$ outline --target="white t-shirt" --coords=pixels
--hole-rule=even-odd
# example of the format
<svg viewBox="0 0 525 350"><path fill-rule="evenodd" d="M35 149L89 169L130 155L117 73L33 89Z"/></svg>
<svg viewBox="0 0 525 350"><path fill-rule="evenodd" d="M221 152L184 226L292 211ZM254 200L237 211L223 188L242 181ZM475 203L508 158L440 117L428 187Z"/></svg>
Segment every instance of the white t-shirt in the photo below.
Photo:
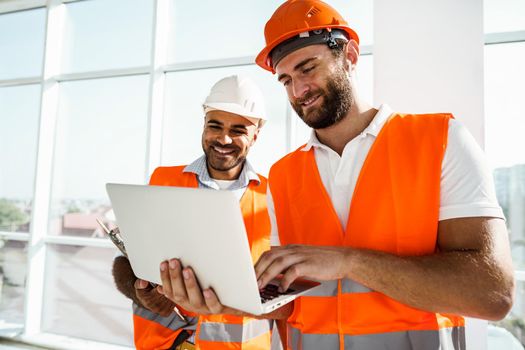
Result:
<svg viewBox="0 0 525 350"><path fill-rule="evenodd" d="M223 180L213 179L217 184L220 190L227 190L237 181L235 180Z"/></svg>
<svg viewBox="0 0 525 350"><path fill-rule="evenodd" d="M461 217L479 217L483 216L504 218L503 213L497 201L492 177L483 152L472 136L464 126L455 119L451 119L449 123L448 136L448 144L444 157L442 165L440 189L440 203L439 220L443 220ZM302 151L308 151L313 147L318 170L324 186L332 202L341 224L344 230L348 218L351 200L359 174L370 149L392 111L387 105L382 105L373 120L365 130L346 145L341 156L331 149L318 141L313 130L309 141ZM275 246L280 245L272 196L268 187L267 200L272 229L271 236L271 245Z"/></svg>

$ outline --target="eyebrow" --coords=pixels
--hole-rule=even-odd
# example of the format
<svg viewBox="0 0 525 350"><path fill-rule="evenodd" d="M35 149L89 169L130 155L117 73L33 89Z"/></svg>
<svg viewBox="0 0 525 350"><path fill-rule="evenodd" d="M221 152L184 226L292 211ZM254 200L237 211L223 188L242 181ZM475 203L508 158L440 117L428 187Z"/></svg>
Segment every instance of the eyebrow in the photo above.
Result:
<svg viewBox="0 0 525 350"><path fill-rule="evenodd" d="M234 124L236 125L232 125L232 128L242 129L247 130L247 129L246 125L240 124Z"/></svg>
<svg viewBox="0 0 525 350"><path fill-rule="evenodd" d="M211 119L207 121L207 124L212 124L219 125L221 126L225 124L219 121L214 119ZM233 128L247 130L247 126L242 124L235 124L230 127Z"/></svg>
<svg viewBox="0 0 525 350"><path fill-rule="evenodd" d="M318 57L316 56L308 58L307 58L297 64L293 69L295 71L299 70L301 68L305 65L311 62L311 61L318 60ZM285 73L278 75L278 81L281 81L283 78L288 77L289 77L289 75Z"/></svg>

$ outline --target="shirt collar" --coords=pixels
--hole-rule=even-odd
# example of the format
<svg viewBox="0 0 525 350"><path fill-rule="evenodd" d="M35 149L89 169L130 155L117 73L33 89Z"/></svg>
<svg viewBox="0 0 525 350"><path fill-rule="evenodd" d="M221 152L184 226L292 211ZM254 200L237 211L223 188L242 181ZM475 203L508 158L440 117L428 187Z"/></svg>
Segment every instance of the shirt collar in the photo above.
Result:
<svg viewBox="0 0 525 350"><path fill-rule="evenodd" d="M363 130L362 135L369 135L376 138L379 133L387 120L393 112L391 108L386 104L382 104L370 124ZM323 148L327 148L327 146L321 143L318 139L316 135L315 130L312 129L311 133L310 138L305 146L300 150L305 151L309 151L313 147Z"/></svg>
<svg viewBox="0 0 525 350"><path fill-rule="evenodd" d="M207 166L206 161L206 157L207 156L203 155L190 164L186 166L182 171L196 174L199 182L208 187L216 189L219 189L214 179L210 177ZM228 189L233 190L246 187L249 185L250 181L254 181L260 184L260 180L259 177L249 162L246 160L243 167L238 179L236 179L233 185Z"/></svg>

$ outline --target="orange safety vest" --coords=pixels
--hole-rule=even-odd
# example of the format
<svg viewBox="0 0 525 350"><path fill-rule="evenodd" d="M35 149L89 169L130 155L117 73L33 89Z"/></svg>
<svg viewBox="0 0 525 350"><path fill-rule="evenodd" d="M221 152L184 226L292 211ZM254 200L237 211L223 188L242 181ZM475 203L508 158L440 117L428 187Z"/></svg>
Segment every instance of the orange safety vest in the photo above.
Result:
<svg viewBox="0 0 525 350"><path fill-rule="evenodd" d="M387 252L401 256L429 255L436 252L440 195L441 165L447 143L449 114L430 115L393 115L386 123L374 143L363 166L356 185L345 231L343 229L318 172L313 149L306 151L299 149L278 161L270 170L269 179L281 245L298 244L325 246L343 246ZM458 350L465 349L464 322L463 317L422 311L403 304L350 279L327 281L306 296L296 299L294 311L288 320L288 336L287 349L405 350L450 349Z"/></svg>
<svg viewBox="0 0 525 350"><path fill-rule="evenodd" d="M134 337L136 348L140 350L167 349L171 346L179 333L184 329L195 330L195 348L203 350L233 349L254 350L270 350L271 338L269 321L229 315L213 315L201 316L182 311L189 319L191 324L181 321L175 313L167 317L162 317L138 305L134 305ZM269 242L270 224L266 206L266 196L267 180L259 174L260 184L252 180L241 199L240 204L251 250L252 257L254 264L263 252L270 248ZM150 179L150 185L189 187L198 187L196 174L183 172L184 166L175 167L160 167L155 170Z"/></svg>

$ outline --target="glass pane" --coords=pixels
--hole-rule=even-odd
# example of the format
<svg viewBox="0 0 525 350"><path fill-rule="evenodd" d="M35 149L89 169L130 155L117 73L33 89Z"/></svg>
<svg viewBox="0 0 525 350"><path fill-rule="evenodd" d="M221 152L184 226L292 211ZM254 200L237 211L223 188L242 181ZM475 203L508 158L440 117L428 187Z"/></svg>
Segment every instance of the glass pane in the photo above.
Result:
<svg viewBox="0 0 525 350"><path fill-rule="evenodd" d="M187 164L202 155L201 140L204 113L203 115L202 104L210 89L215 82L224 77L234 74L244 74L252 78L258 85L265 97L267 117L268 121L261 130L258 140L251 150L248 159L259 173L266 175L271 165L286 153L286 95L274 76L254 65L247 66L200 70L171 73L167 74L165 106L165 113L163 131L162 164L166 165Z"/></svg>
<svg viewBox="0 0 525 350"><path fill-rule="evenodd" d="M521 0L484 0L484 29L485 33L490 33L525 30L525 1Z"/></svg>
<svg viewBox="0 0 525 350"><path fill-rule="evenodd" d="M10 166L0 166L0 231L10 231L29 232L32 207L36 163L40 96L40 85L28 85L26 86L0 88L0 164L6 164Z"/></svg>
<svg viewBox="0 0 525 350"><path fill-rule="evenodd" d="M62 63L63 73L67 73L148 65L150 61L151 51L151 46L153 7L154 2L147 0L94 0L71 3L66 5L66 13L64 47Z"/></svg>
<svg viewBox="0 0 525 350"><path fill-rule="evenodd" d="M228 1L227 8L224 2L218 1L208 1L205 6L199 1L171 0L168 58L169 63L217 59L241 56L255 56L264 46L264 26L273 13L283 1L279 0L234 0ZM372 44L372 1L362 0L347 1L341 0L326 1L337 9L349 22L350 26L355 29L361 38L361 44Z"/></svg>
<svg viewBox="0 0 525 350"><path fill-rule="evenodd" d="M515 269L520 270L525 270L525 164L521 164L508 167L502 167L494 169L494 178L498 200L504 212L507 222L508 230L510 235L512 254Z"/></svg>
<svg viewBox="0 0 525 350"><path fill-rule="evenodd" d="M511 242L512 256L515 270L525 270L525 155L523 151L525 144L523 133L525 129L525 113L522 108L522 103L524 96L522 84L525 78L525 69L522 63L525 59L525 43L511 43L485 46L485 100L486 122L486 151L489 161L494 169L494 177L497 196L505 214ZM520 344L525 345L525 285L524 281L518 281L516 287L515 302L512 310L505 320L489 325L488 350L508 349L523 349Z"/></svg>
<svg viewBox="0 0 525 350"><path fill-rule="evenodd" d="M522 107L522 102L525 98L525 94L522 85L525 80L525 67L523 63L525 59L525 42L485 46L485 89L486 131L486 150L495 167L502 167L525 163L525 152L517 152L525 149L525 139L522 134L525 129L525 113Z"/></svg>
<svg viewBox="0 0 525 350"><path fill-rule="evenodd" d="M91 340L131 346L133 337L132 330L131 302L118 292L114 284L111 272L112 261L116 254L116 249L74 246L51 245L48 247L44 291L42 330L48 332Z"/></svg>
<svg viewBox="0 0 525 350"><path fill-rule="evenodd" d="M357 87L360 97L369 104L373 105L373 55L361 55L358 60L356 76L357 80ZM292 118L292 128L294 128L294 137L292 137L292 151L304 144L309 140L311 133L311 128L306 125L291 108Z"/></svg>
<svg viewBox="0 0 525 350"><path fill-rule="evenodd" d="M525 343L525 285L524 281L517 281L516 286L515 302L511 311L504 320L489 324L488 329L488 343L487 350L499 350L503 349L508 350L522 350Z"/></svg>
<svg viewBox="0 0 525 350"><path fill-rule="evenodd" d="M0 239L0 331L2 334L22 328L24 323L24 295L27 272L27 243L20 241L11 241Z"/></svg>
<svg viewBox="0 0 525 350"><path fill-rule="evenodd" d="M100 79L63 83L60 87L59 114L56 133L51 207L50 233L81 236L96 236L100 235L94 218L107 216L110 208L105 189L105 183L111 182L144 183L145 166L146 162L147 124L148 76L135 76L120 78Z"/></svg>
<svg viewBox="0 0 525 350"><path fill-rule="evenodd" d="M494 169L495 182L498 199L505 213L511 239L514 264L516 269L525 269L525 153L521 150L525 150L525 140L522 135L525 128L525 113L522 108L522 102L525 96L522 88L522 83L525 79L525 69L522 63L525 59L525 43L486 45L485 50L486 149L489 160Z"/></svg>
<svg viewBox="0 0 525 350"><path fill-rule="evenodd" d="M45 24L46 9L35 9L37 10L24 11L4 14L0 15L0 80L34 76L40 76L42 73L42 68L44 52Z"/></svg>

